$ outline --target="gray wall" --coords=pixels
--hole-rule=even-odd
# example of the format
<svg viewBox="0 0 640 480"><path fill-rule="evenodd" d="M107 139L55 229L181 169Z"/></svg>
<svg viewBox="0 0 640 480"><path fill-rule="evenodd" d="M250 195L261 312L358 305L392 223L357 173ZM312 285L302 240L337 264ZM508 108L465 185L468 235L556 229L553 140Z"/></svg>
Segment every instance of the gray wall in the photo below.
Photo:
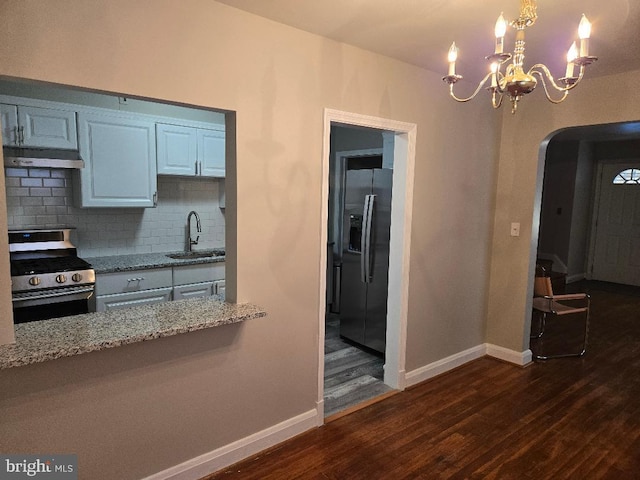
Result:
<svg viewBox="0 0 640 480"><path fill-rule="evenodd" d="M21 1L0 3L0 13L7 28L0 29L0 76L40 81L236 112L236 129L227 176L226 236L228 289L239 302L250 301L264 307L269 317L236 325L0 372L1 392L0 450L35 452L65 451L78 453L84 479L130 479L152 474L317 411L318 365L322 350L319 333L324 294L319 253L325 250L323 203L323 112L328 108L416 124L413 211L408 275L406 371L411 372L484 343L500 124L487 101L458 105L447 96L441 75L272 22L215 2L196 0L157 0L93 2L67 0L63 9L58 2ZM0 342L11 341L9 273L6 239L0 238ZM0 229L7 229L6 208L0 206Z"/></svg>

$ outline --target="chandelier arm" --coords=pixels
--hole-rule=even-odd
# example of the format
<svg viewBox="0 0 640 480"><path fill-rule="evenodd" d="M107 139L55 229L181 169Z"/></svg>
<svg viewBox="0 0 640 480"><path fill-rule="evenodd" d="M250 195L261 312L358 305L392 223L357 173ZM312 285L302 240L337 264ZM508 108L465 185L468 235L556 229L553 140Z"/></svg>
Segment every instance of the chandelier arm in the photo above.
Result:
<svg viewBox="0 0 640 480"><path fill-rule="evenodd" d="M502 104L502 100L503 102L504 95L498 88L494 88L492 94L492 105L494 109L499 109ZM498 97L498 101L496 103L496 97ZM495 93L499 93L499 97L497 94Z"/></svg>
<svg viewBox="0 0 640 480"><path fill-rule="evenodd" d="M450 94L453 99L459 102L467 102L471 100L476 97L479 92L484 85L492 74L490 71L480 82L475 90L472 95L466 98L459 98L453 93L453 89L454 83L449 83Z"/></svg>
<svg viewBox="0 0 640 480"><path fill-rule="evenodd" d="M562 96L558 99L554 99L551 95L548 88L547 83L543 74L537 70L531 69L529 74L538 75L541 80L546 97L551 103L558 104L564 101L568 95L569 88L558 88L553 81L552 77L549 77L554 87L558 90L563 92Z"/></svg>
<svg viewBox="0 0 640 480"><path fill-rule="evenodd" d="M579 72L579 76L571 82L567 82L565 87L557 85L553 77L548 68L543 64L537 64L533 65L529 71L529 75L536 74L542 79L544 85L545 85L543 73L551 83L552 85L557 91L564 92L568 91L572 89L582 80L584 73L584 66L580 66ZM543 71L536 70L537 68Z"/></svg>

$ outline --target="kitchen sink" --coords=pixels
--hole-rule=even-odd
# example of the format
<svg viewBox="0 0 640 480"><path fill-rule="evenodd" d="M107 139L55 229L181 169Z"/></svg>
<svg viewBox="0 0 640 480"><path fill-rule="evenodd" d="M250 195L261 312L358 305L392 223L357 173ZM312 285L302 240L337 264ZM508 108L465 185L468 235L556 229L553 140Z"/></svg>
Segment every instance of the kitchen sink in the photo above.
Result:
<svg viewBox="0 0 640 480"><path fill-rule="evenodd" d="M198 251L182 252L171 254L167 254L166 256L173 259L192 259L212 257L223 256L225 255L225 251L220 249L213 250L206 250Z"/></svg>

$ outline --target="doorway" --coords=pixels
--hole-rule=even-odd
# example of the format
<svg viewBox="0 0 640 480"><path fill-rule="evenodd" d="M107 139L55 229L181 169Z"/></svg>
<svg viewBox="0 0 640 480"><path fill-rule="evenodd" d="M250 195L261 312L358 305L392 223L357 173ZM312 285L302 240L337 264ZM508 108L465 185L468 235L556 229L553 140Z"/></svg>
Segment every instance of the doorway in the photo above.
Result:
<svg viewBox="0 0 640 480"><path fill-rule="evenodd" d="M373 368L376 359L385 368L377 374L381 380L382 390L373 389L375 395L392 390L403 390L405 385L405 365L408 283L408 265L410 242L410 223L413 188L413 168L415 153L415 125L397 121L325 109L323 163L323 185L322 246L320 260L321 293L320 298L325 299L319 310L318 405L318 424L324 423L325 414L325 341L328 335L336 335L335 327L339 327L339 312L335 311L340 302L333 297L341 293L340 276L335 274L333 258L337 250L337 245L331 245L340 234L343 222L334 221L340 208L339 195L331 197L330 192L340 188L341 170L330 168L332 160L343 164L343 158L353 154L355 148L356 156L366 157L381 150L386 163L392 158L392 165L384 165L393 169L392 188L393 194L391 203L387 299L386 304L386 331L384 335L385 345L379 355L367 348L357 344L348 345L372 360L365 369ZM363 137L369 134L384 136L379 145L360 145L341 148L341 154L336 157L336 149L332 150L331 137L332 128L360 129ZM361 384L371 384L371 379L362 379ZM352 387L357 389L359 381L354 381ZM364 400L356 394L354 398L359 402ZM336 413L332 406L326 413ZM343 405L339 408L351 408Z"/></svg>
<svg viewBox="0 0 640 480"><path fill-rule="evenodd" d="M637 285L640 278L640 265L637 260L640 247L638 227L640 223L640 194L633 170L638 171L640 158L637 152L640 147L640 122L575 127L552 134L545 149L544 169L536 261L550 264L549 269L568 285L585 279L609 282L612 286ZM616 180L617 175L628 171L630 177Z"/></svg>

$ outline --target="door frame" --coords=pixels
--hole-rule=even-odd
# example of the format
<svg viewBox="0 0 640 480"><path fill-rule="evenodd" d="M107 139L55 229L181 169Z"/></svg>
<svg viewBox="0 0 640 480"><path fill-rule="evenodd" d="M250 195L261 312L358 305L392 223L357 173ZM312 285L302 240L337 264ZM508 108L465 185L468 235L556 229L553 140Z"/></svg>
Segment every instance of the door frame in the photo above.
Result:
<svg viewBox="0 0 640 480"><path fill-rule="evenodd" d="M405 372L410 253L415 156L417 128L416 124L325 108L324 113L324 121L322 163L321 220L319 275L318 338L317 417L318 425L324 424L324 351L327 277L327 258L329 187L330 137L331 125L336 124L373 128L394 132L394 165L389 266L389 291L387 305L387 326L384 383L397 390L404 390L406 383Z"/></svg>

